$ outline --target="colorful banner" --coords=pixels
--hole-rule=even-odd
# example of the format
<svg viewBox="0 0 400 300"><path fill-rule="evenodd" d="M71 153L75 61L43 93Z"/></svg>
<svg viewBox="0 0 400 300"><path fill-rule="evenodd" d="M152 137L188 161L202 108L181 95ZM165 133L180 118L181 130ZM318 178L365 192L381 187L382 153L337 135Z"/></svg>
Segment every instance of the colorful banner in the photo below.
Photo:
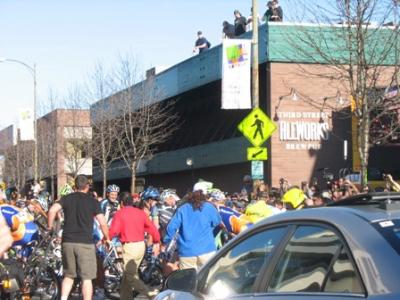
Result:
<svg viewBox="0 0 400 300"><path fill-rule="evenodd" d="M31 110L27 109L28 110L23 110L19 112L19 119L18 123L20 131L20 140L24 141L25 140L34 140L34 121L33 114Z"/></svg>
<svg viewBox="0 0 400 300"><path fill-rule="evenodd" d="M237 39L224 39L223 43L222 66L222 109L251 109L251 104L251 40Z"/></svg>

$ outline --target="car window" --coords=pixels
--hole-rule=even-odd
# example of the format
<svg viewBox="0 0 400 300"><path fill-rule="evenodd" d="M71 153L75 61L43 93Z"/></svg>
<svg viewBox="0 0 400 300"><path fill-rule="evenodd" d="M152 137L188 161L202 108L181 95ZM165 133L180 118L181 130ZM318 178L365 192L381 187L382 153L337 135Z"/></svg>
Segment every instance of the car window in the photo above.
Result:
<svg viewBox="0 0 400 300"><path fill-rule="evenodd" d="M355 293L360 294L364 292L361 286L355 270L353 266L352 262L343 246L339 255L335 261L327 277L325 285L323 287L323 292L340 293Z"/></svg>
<svg viewBox="0 0 400 300"><path fill-rule="evenodd" d="M355 270L342 242L335 232L324 227L314 226L299 226L286 246L282 254L272 275L267 291L272 292L316 292L363 293L357 276Z"/></svg>
<svg viewBox="0 0 400 300"><path fill-rule="evenodd" d="M286 231L286 227L280 227L259 232L242 241L224 254L209 268L205 284L201 291L204 294L209 295L215 298L225 298L232 295L239 294L250 293L254 283L262 267L268 260L272 251L279 243Z"/></svg>

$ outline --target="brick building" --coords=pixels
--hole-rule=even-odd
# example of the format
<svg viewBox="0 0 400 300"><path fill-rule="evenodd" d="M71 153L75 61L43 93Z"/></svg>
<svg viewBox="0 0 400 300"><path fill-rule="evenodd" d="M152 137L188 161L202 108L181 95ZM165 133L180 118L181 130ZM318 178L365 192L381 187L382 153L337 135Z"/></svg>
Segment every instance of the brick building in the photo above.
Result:
<svg viewBox="0 0 400 300"><path fill-rule="evenodd" d="M54 190L56 191L78 174L92 175L92 160L89 154L88 143L91 139L90 114L89 110L73 109L57 109L38 119L38 134L39 170L40 177L45 180L49 191L52 184L51 179L54 178Z"/></svg>
<svg viewBox="0 0 400 300"><path fill-rule="evenodd" d="M325 168L337 176L342 169L351 168L351 120L343 113L349 111L349 98L344 91L343 82L330 78L308 75L312 73L327 73L332 70L329 66L318 63L318 59L309 60L292 49L285 35L296 30L296 25L278 22L260 26L259 34L259 83L260 106L271 119L275 119L278 126L277 130L267 142L269 157L264 166L265 181L274 186L278 185L280 177L286 178L290 183L299 185L303 181L311 181L315 177L321 180ZM237 129L237 125L251 110L221 110L221 78L222 46L218 45L203 53L188 59L154 76L157 89L163 90L163 95L154 101L175 101L174 110L180 117L180 127L168 142L160 146L155 154L150 160L141 162L138 174L144 184L165 187L174 187L183 193L199 178L214 182L216 187L232 192L240 190L243 176L251 173L251 164L247 161L246 150L250 145ZM108 179L125 189L129 188L129 172L121 161L113 164L108 171ZM101 182L101 174L95 166L94 171L94 182ZM318 99L319 103L325 103L330 105L316 105L310 99ZM344 141L348 141L347 157L344 152ZM242 38L250 38L252 33L246 33Z"/></svg>
<svg viewBox="0 0 400 300"><path fill-rule="evenodd" d="M37 123L38 133L38 174L40 179L46 181L46 187L48 191L54 190L55 194L57 190L77 174L81 174L92 175L92 161L87 146L91 138L90 115L89 110L65 109L57 109L49 113L38 119ZM4 152L12 148L10 160L16 160L10 162L8 171L6 170L5 178L9 182L21 182L18 184L23 185L25 181L33 179L33 170L32 166L33 152L33 141L21 141L15 145L13 143L13 125L0 131L0 143L4 146L1 150ZM16 155L12 155L13 152L18 153L20 169L18 173ZM7 166L7 155L5 161ZM24 158L24 162L20 161Z"/></svg>

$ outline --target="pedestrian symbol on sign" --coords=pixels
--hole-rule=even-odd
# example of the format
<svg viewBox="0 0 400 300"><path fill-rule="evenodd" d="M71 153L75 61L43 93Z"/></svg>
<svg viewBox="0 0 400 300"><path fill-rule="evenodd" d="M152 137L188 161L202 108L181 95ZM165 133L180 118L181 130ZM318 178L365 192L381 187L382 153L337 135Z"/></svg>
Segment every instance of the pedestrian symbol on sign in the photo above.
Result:
<svg viewBox="0 0 400 300"><path fill-rule="evenodd" d="M252 110L242 121L238 126L238 128L249 141L256 147L260 147L272 134L277 128L274 122L268 118L268 116L259 108L257 108Z"/></svg>
<svg viewBox="0 0 400 300"><path fill-rule="evenodd" d="M263 128L264 122L258 118L258 116L256 113L255 118L256 119L251 127L254 127L255 125L256 129L253 138L254 139L256 139L258 132L260 135L261 139L264 139L263 134Z"/></svg>

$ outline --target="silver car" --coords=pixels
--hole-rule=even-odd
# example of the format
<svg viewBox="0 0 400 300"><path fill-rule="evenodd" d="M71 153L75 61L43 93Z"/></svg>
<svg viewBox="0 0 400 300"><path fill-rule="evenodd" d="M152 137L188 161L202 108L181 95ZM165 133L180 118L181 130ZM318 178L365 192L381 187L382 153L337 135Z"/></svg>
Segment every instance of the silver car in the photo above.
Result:
<svg viewBox="0 0 400 300"><path fill-rule="evenodd" d="M180 299L184 300L201 299L307 300L318 299L336 300L341 299L400 299L400 193L382 194L376 193L355 196L328 207L307 209L285 213L271 217L257 224L236 237L218 252L198 273L193 269L177 271L171 274L166 281L166 289L157 296L156 300Z"/></svg>

